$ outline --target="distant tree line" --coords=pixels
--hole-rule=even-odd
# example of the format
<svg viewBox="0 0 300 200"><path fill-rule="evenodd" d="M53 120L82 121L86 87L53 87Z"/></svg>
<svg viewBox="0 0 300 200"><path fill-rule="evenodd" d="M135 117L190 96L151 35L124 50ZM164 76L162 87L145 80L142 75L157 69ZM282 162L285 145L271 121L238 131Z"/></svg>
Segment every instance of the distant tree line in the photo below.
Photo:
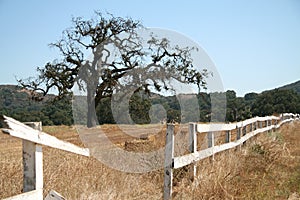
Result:
<svg viewBox="0 0 300 200"><path fill-rule="evenodd" d="M6 115L13 118L24 122L27 121L42 121L43 125L73 125L72 108L70 99L62 99L54 101L50 99L54 99L54 95L49 95L46 101L38 101L32 100L30 94L22 90L17 86L10 85L8 86L0 86L0 115Z"/></svg>
<svg viewBox="0 0 300 200"><path fill-rule="evenodd" d="M53 101L54 97L50 95L47 100L38 102L30 99L30 94L26 93L16 86L0 86L0 114L9 116L21 121L42 121L43 125L70 125L74 124L71 99L62 99ZM283 90L276 89L259 93L249 93L242 97L237 97L235 91L229 90L225 92L227 102L226 109L226 122L239 121L256 116L263 116L288 112L296 113L300 113L300 96L295 90ZM196 105L187 101L185 109L185 116L181 116L181 109L179 101L176 96L161 96L157 94L148 94L138 91L132 95L129 104L129 113L133 123L142 124L146 124L151 122L158 123L163 120L170 122L189 122L189 116L195 115L195 109L191 106ZM96 109L99 124L117 123L111 109L111 99L108 97L101 100ZM199 107L200 121L208 123L211 119L211 94L203 92L197 95L197 99ZM156 118L151 118L150 112L156 112ZM161 105L155 110L151 110L152 105ZM118 119L118 122L126 122L122 119ZM81 112L83 118L84 118L84 112ZM83 119L81 123L85 123Z"/></svg>

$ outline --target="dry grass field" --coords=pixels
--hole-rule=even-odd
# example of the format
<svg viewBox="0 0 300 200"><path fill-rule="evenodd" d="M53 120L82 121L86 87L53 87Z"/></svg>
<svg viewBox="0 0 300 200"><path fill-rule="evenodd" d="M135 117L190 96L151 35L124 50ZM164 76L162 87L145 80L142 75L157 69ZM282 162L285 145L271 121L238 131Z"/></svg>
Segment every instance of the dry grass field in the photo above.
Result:
<svg viewBox="0 0 300 200"><path fill-rule="evenodd" d="M173 194L174 199L273 199L287 199L292 195L300 194L300 121L284 125L278 130L271 133L263 133L247 142L242 149L239 148L215 155L214 160L206 159L197 163L198 175L192 183L188 176L188 168L183 168L175 171ZM142 174L126 173L112 169L92 157L89 158L50 148L44 147L44 194L48 193L50 189L54 189L68 199L72 200L81 199L163 199L163 169ZM22 141L0 133L0 199L22 193ZM113 142L128 151L149 151L164 146L164 139L165 128L161 129L154 127L152 132L141 126L142 135L140 140L121 133L117 126L105 124L102 128ZM75 127L61 126L59 127L43 127L43 131L69 142L82 146ZM177 138L186 138L187 128L183 127ZM179 146L186 147L182 144L176 143L175 148ZM175 154L184 153L184 150L179 151ZM145 139L147 135L152 135L156 134Z"/></svg>

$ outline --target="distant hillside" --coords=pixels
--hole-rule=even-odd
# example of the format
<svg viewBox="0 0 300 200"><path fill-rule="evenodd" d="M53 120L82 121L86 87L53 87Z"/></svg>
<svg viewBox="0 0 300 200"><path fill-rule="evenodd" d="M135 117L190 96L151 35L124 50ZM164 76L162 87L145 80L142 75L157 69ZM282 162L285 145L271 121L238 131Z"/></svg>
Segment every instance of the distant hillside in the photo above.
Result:
<svg viewBox="0 0 300 200"><path fill-rule="evenodd" d="M193 99L193 95L163 96L154 93L149 96L141 91L131 96L129 107L121 109L129 109L130 116L133 122L139 124L158 123L162 120L185 123L197 120L204 122L208 122L212 120L212 115L215 121L220 121L224 120L223 115L226 110L222 107L214 107L214 113L211 113L211 94L203 92L199 94ZM69 125L73 124L73 114L80 117L79 123L85 124L86 120L86 113L83 112L85 104L80 102L78 113L72 111L71 99L63 99L55 102L43 101L38 102L31 99L30 92L14 85L0 85L0 115L6 115L21 121L42 121L43 125ZM223 93L214 93L214 98L217 95L226 95L227 102L226 113L226 121L228 122L244 120L256 116L263 116L287 112L300 113L300 81L295 82L281 87L260 93L249 93L242 97L237 97L235 91L229 90ZM111 99L107 98L101 101L96 109L99 124L108 124L115 123L116 117L112 114L111 103ZM121 118L118 114L118 122L127 123L128 117ZM199 111L195 110L195 100L198 101ZM46 100L53 99L55 95L50 95L45 98ZM182 114L183 106L185 114ZM156 107L151 105L161 105ZM150 111L154 114L149 115ZM84 97L83 102L86 102Z"/></svg>
<svg viewBox="0 0 300 200"><path fill-rule="evenodd" d="M66 100L60 100L54 103L43 101L38 102L31 99L30 92L21 88L21 87L14 85L0 85L0 115L6 115L14 118L21 121L42 121L44 125L62 125L60 124L70 125L73 123L72 116L72 111L70 102ZM46 99L48 100L54 97L53 95L49 95Z"/></svg>
<svg viewBox="0 0 300 200"><path fill-rule="evenodd" d="M278 89L283 90L293 90L299 94L300 94L300 79L299 81L286 85L278 88Z"/></svg>

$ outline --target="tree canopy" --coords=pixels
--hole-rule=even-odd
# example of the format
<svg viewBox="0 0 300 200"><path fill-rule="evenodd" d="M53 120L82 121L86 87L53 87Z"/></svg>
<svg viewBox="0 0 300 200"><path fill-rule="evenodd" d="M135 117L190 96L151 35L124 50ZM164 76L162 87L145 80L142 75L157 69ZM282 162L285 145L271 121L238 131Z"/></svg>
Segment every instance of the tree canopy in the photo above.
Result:
<svg viewBox="0 0 300 200"><path fill-rule="evenodd" d="M89 20L78 17L72 19L73 25L64 31L61 39L49 45L58 49L62 57L50 62L46 63L44 67L36 68L40 75L34 79L19 80L19 83L24 87L33 91L33 95L35 99L40 99L39 94L47 95L52 87L58 91L58 97L61 98L71 95L75 84L82 90L86 92L88 109L87 114L87 126L90 127L96 126L97 120L96 109L103 99L107 98L111 98L113 94L124 92L124 88L134 88L138 92L141 90L148 94L152 91L172 90L172 84L168 81L173 80L186 84L194 84L198 86L199 90L206 85L205 79L209 74L206 70L200 71L194 66L191 52L198 50L194 47L182 47L171 44L167 37L161 38L151 33L144 42L145 37L142 37L138 32L144 28L140 22L129 18L116 17L110 14L103 15L103 14L95 11L95 17Z"/></svg>

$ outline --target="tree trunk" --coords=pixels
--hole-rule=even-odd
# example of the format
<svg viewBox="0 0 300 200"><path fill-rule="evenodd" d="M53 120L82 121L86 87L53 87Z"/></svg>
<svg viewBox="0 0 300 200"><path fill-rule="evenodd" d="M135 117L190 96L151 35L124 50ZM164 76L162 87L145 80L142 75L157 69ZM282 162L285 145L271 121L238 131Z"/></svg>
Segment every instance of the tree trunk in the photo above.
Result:
<svg viewBox="0 0 300 200"><path fill-rule="evenodd" d="M87 127L89 128L98 126L97 125L97 119L95 103L95 91L93 89L89 89L88 87L87 92L87 103L88 107L87 118Z"/></svg>

